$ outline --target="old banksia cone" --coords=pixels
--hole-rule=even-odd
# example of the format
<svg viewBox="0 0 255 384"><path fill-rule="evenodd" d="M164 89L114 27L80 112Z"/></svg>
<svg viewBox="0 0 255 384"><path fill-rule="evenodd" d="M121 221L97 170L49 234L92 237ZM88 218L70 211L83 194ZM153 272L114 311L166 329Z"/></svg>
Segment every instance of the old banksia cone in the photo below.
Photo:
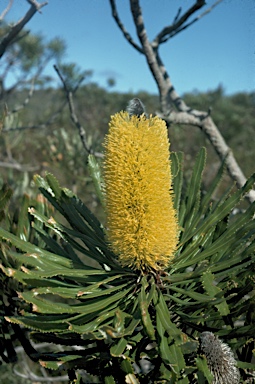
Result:
<svg viewBox="0 0 255 384"><path fill-rule="evenodd" d="M229 346L219 340L217 336L210 332L203 332L200 337L201 341L201 348L206 357L208 366L214 378L212 384L239 384L240 380L240 374L238 369L236 366L236 361L232 352Z"/></svg>
<svg viewBox="0 0 255 384"><path fill-rule="evenodd" d="M127 112L121 112L112 116L109 126L109 130L104 143L105 150L104 171L104 185L105 203L107 218L106 228L108 240L111 248L118 257L121 265L144 271L161 269L167 266L173 257L177 246L178 226L172 198L171 185L171 171L169 155L169 144L165 122L157 117L146 118L144 114L140 116L131 115Z"/></svg>

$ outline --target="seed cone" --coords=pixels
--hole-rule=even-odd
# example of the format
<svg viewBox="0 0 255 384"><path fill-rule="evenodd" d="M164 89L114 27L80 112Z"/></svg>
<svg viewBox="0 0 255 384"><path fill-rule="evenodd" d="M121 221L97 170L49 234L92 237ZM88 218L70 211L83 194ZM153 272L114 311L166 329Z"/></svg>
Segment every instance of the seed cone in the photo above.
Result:
<svg viewBox="0 0 255 384"><path fill-rule="evenodd" d="M204 332L200 335L201 343L201 347L202 351L205 355L207 360L207 364L211 372L214 377L213 384L239 384L240 380L240 374L238 369L236 366L236 361L232 352L229 346L219 340L217 336L210 332Z"/></svg>

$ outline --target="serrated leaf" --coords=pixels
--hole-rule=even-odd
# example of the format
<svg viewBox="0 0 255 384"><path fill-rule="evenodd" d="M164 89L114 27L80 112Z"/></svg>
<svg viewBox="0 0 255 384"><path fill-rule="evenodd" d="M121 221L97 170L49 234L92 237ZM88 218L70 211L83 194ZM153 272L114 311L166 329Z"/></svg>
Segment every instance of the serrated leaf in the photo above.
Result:
<svg viewBox="0 0 255 384"><path fill-rule="evenodd" d="M69 317L66 314L64 317L60 315L60 320L52 322L51 317L46 320L48 321L45 321L45 317L37 319L37 317L36 316L32 317L22 316L10 317L6 317L6 320L11 323L23 325L25 327L42 332L61 332L67 330L69 325L68 322Z"/></svg>
<svg viewBox="0 0 255 384"><path fill-rule="evenodd" d="M58 200L60 197L62 192L62 188L60 186L58 181L54 175L50 173L46 172L46 176L45 177L48 184L51 189Z"/></svg>
<svg viewBox="0 0 255 384"><path fill-rule="evenodd" d="M0 212L5 210L7 207L10 201L11 197L13 193L12 189L10 188L5 184L4 184L0 191Z"/></svg>
<svg viewBox="0 0 255 384"><path fill-rule="evenodd" d="M2 228L0 228L0 238L4 239L10 242L19 249L25 252L27 252L36 255L32 257L40 256L41 259L44 259L50 262L56 263L63 266L69 267L73 266L71 262L65 258L54 254L50 252L40 248L37 246L31 243L24 241L20 239L16 236L6 231Z"/></svg>
<svg viewBox="0 0 255 384"><path fill-rule="evenodd" d="M28 208L30 201L29 196L25 195L24 196L22 200L21 207L19 212L18 219L16 235L21 239L25 241L28 241L30 232L30 224L28 218Z"/></svg>
<svg viewBox="0 0 255 384"><path fill-rule="evenodd" d="M202 199L201 202L201 211L204 212L207 210L213 194L218 185L222 178L226 163L227 157L227 155L222 162L220 168L219 168L217 173L205 194Z"/></svg>
<svg viewBox="0 0 255 384"><path fill-rule="evenodd" d="M251 363L247 362L237 361L237 367L243 369L247 369L255 371L255 363Z"/></svg>
<svg viewBox="0 0 255 384"><path fill-rule="evenodd" d="M166 331L163 324L162 323L162 319L159 315L159 312L156 313L157 330L159 334L159 340L160 338L159 345L160 355L162 359L165 364L169 365L175 374L179 375L180 371L185 367L185 363L182 352L179 346L177 346L173 343L172 342L172 337L170 340L170 338L166 337L165 332ZM170 342L169 344L169 338Z"/></svg>
<svg viewBox="0 0 255 384"><path fill-rule="evenodd" d="M221 293L221 297L225 298L224 297L224 295L222 291L219 287L215 285L215 282L213 274L209 271L208 271L203 274L203 280L202 278L203 285L207 293L212 297L214 297L220 293ZM225 316L229 314L231 312L230 311L227 303L225 299L223 302L219 304L215 304L215 306L219 311L222 316Z"/></svg>
<svg viewBox="0 0 255 384"><path fill-rule="evenodd" d="M104 380L104 384L116 384L116 382L113 376L111 375L107 376L105 376Z"/></svg>
<svg viewBox="0 0 255 384"><path fill-rule="evenodd" d="M190 226L197 211L199 207L200 201L200 193L201 195L200 189L203 171L205 166L206 154L205 148L202 148L197 156L190 181L186 193L186 197L183 201L180 214L180 224L186 228ZM185 203L185 208L183 207ZM184 232L184 237L186 236Z"/></svg>
<svg viewBox="0 0 255 384"><path fill-rule="evenodd" d="M113 303L116 307L120 299L124 298L133 289L133 285L132 288L124 289L117 293L106 298L101 296L97 298L90 300L90 303L82 303L74 305L70 305L65 303L55 301L54 303L36 295L32 292L25 292L19 294L26 302L33 304L33 308L34 312L53 314L64 313L84 313L88 314L93 312L97 312L101 310L107 310L105 309Z"/></svg>
<svg viewBox="0 0 255 384"><path fill-rule="evenodd" d="M184 369L186 365L185 362L182 351L181 347L175 344L171 344L169 347L169 349L171 365L172 368L178 376L180 375L180 371Z"/></svg>
<svg viewBox="0 0 255 384"><path fill-rule="evenodd" d="M90 154L89 153L88 160L88 166L95 188L97 196L102 205L104 205L104 198L102 190L102 183L103 185L101 170L99 165L94 155Z"/></svg>
<svg viewBox="0 0 255 384"><path fill-rule="evenodd" d="M182 187L183 183L183 153L179 152L180 153L172 152L170 157L171 161L171 169L173 180L174 203L174 207L178 213L180 204Z"/></svg>
<svg viewBox="0 0 255 384"><path fill-rule="evenodd" d="M127 359L124 359L121 361L121 365L120 365L123 372L125 372L127 374L133 374L134 372L134 366L133 366L131 361Z"/></svg>
<svg viewBox="0 0 255 384"><path fill-rule="evenodd" d="M149 304L146 297L145 288L147 284L146 278L144 276L142 279L142 283L141 290L138 296L139 307L140 307L142 321L146 331L151 340L155 340L155 331L149 312Z"/></svg>
<svg viewBox="0 0 255 384"><path fill-rule="evenodd" d="M161 292L159 292L158 299L159 300L154 300L155 310L158 315L164 329L172 339L174 339L178 344L178 342L182 343L181 332L181 330L177 328L177 327L170 319L170 313L166 304L163 296Z"/></svg>
<svg viewBox="0 0 255 384"><path fill-rule="evenodd" d="M124 352L126 348L128 341L124 338L120 338L117 343L116 343L110 348L110 352L112 356L118 357L122 355L123 355Z"/></svg>
<svg viewBox="0 0 255 384"><path fill-rule="evenodd" d="M204 294L201 294L196 292L192 290L187 290L180 288L179 288L175 286L171 286L171 290L175 291L176 292L181 293L181 294L189 297L195 300L197 300L198 303L207 302L212 302L213 300L213 298Z"/></svg>
<svg viewBox="0 0 255 384"><path fill-rule="evenodd" d="M196 363L197 367L204 375L208 381L209 384L211 384L213 381L213 376L210 371L207 364L206 359L204 356L199 357L199 356L195 358Z"/></svg>

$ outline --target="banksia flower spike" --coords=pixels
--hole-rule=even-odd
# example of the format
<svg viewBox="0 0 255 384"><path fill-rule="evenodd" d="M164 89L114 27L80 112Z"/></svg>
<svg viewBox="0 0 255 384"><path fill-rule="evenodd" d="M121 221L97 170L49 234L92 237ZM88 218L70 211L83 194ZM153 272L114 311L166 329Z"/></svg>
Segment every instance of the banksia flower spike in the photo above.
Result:
<svg viewBox="0 0 255 384"><path fill-rule="evenodd" d="M108 240L112 250L117 255L121 265L142 271L155 270L160 270L167 266L173 257L176 249L178 237L178 225L172 199L171 182L171 172L169 156L169 144L165 122L157 117L146 118L145 113L139 116L130 114L126 112L121 112L112 116L109 126L109 131L104 143L105 150L104 171L104 188L107 219L106 228Z"/></svg>
<svg viewBox="0 0 255 384"><path fill-rule="evenodd" d="M229 346L219 340L217 336L210 332L203 332L200 337L201 341L201 350L205 355L207 360L207 364L214 378L212 384L239 384L240 380L240 374L238 369L236 366L236 361L232 352Z"/></svg>

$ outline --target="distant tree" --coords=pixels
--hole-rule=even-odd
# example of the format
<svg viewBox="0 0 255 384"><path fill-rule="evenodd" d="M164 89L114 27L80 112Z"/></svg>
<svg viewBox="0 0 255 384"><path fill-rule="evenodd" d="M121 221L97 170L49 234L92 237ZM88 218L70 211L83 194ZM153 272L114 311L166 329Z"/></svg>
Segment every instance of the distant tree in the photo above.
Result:
<svg viewBox="0 0 255 384"><path fill-rule="evenodd" d="M109 88L111 88L115 86L116 85L116 81L113 77L109 77L107 80L107 84Z"/></svg>
<svg viewBox="0 0 255 384"><path fill-rule="evenodd" d="M65 44L62 39L56 38L46 43L44 36L29 33L29 31L24 30L21 36L10 44L7 48L0 62L0 78L1 90L0 97L2 100L7 98L11 94L19 89L30 88L33 86L40 86L46 84L52 79L45 75L43 75L43 72L48 63L52 60L60 62L65 52ZM8 28L7 24L0 26L0 38L5 35Z"/></svg>

